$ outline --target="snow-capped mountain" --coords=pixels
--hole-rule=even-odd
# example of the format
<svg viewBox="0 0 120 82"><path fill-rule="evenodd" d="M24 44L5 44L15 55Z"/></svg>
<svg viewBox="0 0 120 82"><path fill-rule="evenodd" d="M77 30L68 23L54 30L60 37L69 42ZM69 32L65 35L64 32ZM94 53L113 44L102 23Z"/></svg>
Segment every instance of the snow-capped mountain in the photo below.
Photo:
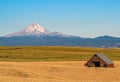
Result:
<svg viewBox="0 0 120 82"><path fill-rule="evenodd" d="M36 37L45 36L55 36L64 37L68 37L70 36L57 32L51 32L46 29L40 25L38 24L32 24L23 29L17 32L12 33L5 36L5 37L9 37L18 36L16 37L21 36L38 36Z"/></svg>
<svg viewBox="0 0 120 82"><path fill-rule="evenodd" d="M32 24L23 29L17 32L12 33L7 35L4 37L0 37L0 46L82 46L99 47L119 47L120 49L120 38L113 37L109 36L102 36L94 38L83 38L75 36L71 36L67 35L57 32L51 32L41 26L42 25L36 24Z"/></svg>

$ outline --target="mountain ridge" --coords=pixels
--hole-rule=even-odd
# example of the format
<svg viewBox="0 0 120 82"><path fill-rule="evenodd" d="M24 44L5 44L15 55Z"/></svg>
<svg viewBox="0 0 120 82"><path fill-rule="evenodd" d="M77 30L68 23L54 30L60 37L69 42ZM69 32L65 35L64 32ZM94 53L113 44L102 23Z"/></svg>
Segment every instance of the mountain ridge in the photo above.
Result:
<svg viewBox="0 0 120 82"><path fill-rule="evenodd" d="M62 37L68 37L69 35L64 34L57 32L51 32L46 29L40 25L38 24L31 24L29 25L25 28L19 31L3 36L6 37L11 37L18 36L16 37L23 36L38 36L36 37L41 36L62 36L60 37L64 36Z"/></svg>
<svg viewBox="0 0 120 82"><path fill-rule="evenodd" d="M0 46L79 46L96 47L120 47L120 38L109 36L108 35L96 37L97 38L87 38L76 36L68 35L57 32L51 32L40 25L38 24L32 24L23 29L17 32L12 33L2 37L0 37Z"/></svg>

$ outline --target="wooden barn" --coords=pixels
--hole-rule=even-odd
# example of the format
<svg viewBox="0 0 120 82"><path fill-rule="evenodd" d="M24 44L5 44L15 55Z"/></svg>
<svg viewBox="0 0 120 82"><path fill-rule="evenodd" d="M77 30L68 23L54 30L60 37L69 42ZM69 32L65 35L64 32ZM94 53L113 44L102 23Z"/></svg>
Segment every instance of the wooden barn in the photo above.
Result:
<svg viewBox="0 0 120 82"><path fill-rule="evenodd" d="M103 54L97 53L99 54L95 54L91 59L88 59L90 60L86 62L85 65L85 66L92 67L114 67L114 65L112 61L107 57Z"/></svg>

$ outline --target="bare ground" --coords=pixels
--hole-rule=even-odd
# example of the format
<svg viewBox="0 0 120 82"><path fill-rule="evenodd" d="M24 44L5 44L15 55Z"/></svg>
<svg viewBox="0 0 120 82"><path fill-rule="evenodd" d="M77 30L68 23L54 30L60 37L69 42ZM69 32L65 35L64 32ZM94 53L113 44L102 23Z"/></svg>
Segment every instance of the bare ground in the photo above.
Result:
<svg viewBox="0 0 120 82"><path fill-rule="evenodd" d="M114 61L115 67L116 68L101 68L85 67L84 65L85 61L63 61L59 62L0 62L0 82L120 82L120 61Z"/></svg>

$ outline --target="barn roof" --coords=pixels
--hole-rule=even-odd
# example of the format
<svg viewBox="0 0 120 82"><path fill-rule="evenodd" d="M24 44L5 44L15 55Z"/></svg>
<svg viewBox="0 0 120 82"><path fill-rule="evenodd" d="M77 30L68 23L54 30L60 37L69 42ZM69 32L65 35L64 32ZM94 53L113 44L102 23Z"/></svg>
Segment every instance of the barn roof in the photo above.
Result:
<svg viewBox="0 0 120 82"><path fill-rule="evenodd" d="M103 54L97 53L99 54L94 54L96 55L100 58L105 62L108 64L113 64L113 62L107 57Z"/></svg>

